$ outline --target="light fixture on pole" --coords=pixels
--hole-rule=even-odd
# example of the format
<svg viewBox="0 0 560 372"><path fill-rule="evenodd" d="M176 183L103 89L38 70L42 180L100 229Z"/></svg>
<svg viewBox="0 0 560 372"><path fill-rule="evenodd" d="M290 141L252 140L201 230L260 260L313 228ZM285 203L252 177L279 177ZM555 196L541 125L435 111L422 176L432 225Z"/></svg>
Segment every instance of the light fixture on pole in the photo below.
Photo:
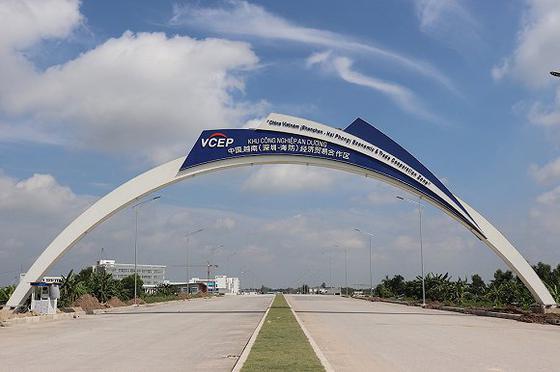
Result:
<svg viewBox="0 0 560 372"><path fill-rule="evenodd" d="M409 202L417 205L418 209L419 219L419 233L420 249L421 267L422 289L422 307L426 307L426 299L425 280L424 269L423 248L422 225L422 212L423 204L421 203L421 197L419 198L420 200L418 201L406 198L401 196L395 197L400 200Z"/></svg>
<svg viewBox="0 0 560 372"><path fill-rule="evenodd" d="M134 305L138 306L137 301L137 275L138 277L137 270L137 252L138 230L138 211L139 207L149 202L154 201L161 198L161 196L154 196L153 198L147 199L136 204L132 206L135 212L135 228L134 251Z"/></svg>
<svg viewBox="0 0 560 372"><path fill-rule="evenodd" d="M189 237L193 235L202 232L206 228L200 228L185 234L186 240L186 280L187 294L190 294L189 282L190 278L190 254Z"/></svg>
<svg viewBox="0 0 560 372"><path fill-rule="evenodd" d="M374 236L373 234L365 231L363 231L357 228L354 228L354 231L364 234L369 236L369 266L370 286L370 294L373 298L373 290L374 292L373 284L373 280L372 259L372 240Z"/></svg>

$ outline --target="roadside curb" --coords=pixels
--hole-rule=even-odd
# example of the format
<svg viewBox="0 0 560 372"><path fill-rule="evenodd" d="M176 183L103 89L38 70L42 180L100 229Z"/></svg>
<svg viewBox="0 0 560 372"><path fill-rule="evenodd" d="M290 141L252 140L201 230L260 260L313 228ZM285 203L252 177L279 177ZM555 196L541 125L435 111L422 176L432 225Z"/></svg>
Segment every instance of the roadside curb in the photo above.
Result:
<svg viewBox="0 0 560 372"><path fill-rule="evenodd" d="M307 329L304 325L302 321L294 310L291 303L285 295L286 301L290 305L290 309L295 318L308 340L316 355L323 366L326 372L334 372L333 368L325 356L316 343Z"/></svg>
<svg viewBox="0 0 560 372"><path fill-rule="evenodd" d="M244 347L241 354L237 360L235 364L232 369L232 372L240 372L249 355L252 348L268 314L273 302L274 302L274 296L271 301L259 323L253 332L250 338Z"/></svg>
<svg viewBox="0 0 560 372"><path fill-rule="evenodd" d="M522 314L506 313L477 309L472 309L450 306L441 305L436 307L428 307L425 309L440 311L445 311L461 313L463 314L504 319L511 320L519 321L523 316ZM365 298L354 297L354 299L359 300L370 302L376 302L387 303L412 307L421 307L420 305L414 304L407 302L395 300L379 299L375 301Z"/></svg>
<svg viewBox="0 0 560 372"><path fill-rule="evenodd" d="M33 316L17 318L8 319L0 322L0 327L7 327L15 325L29 324L33 324L48 321L53 321L67 319L75 319L85 315L86 313L83 311L76 311L76 312L52 314Z"/></svg>

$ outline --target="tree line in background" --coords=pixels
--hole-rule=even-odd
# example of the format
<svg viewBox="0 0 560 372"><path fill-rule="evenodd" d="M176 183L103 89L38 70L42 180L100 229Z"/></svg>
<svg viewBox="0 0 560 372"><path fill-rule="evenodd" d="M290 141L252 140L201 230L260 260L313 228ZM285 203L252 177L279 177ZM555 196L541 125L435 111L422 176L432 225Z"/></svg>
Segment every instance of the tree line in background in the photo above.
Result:
<svg viewBox="0 0 560 372"><path fill-rule="evenodd" d="M440 274L428 273L425 278L426 292L426 300L430 302L438 302L449 305L472 307L492 307L515 306L527 308L536 303L529 291L518 277L508 270L504 271L497 269L492 279L487 283L477 274L472 275L470 280L459 278L455 280L447 274ZM111 274L93 270L89 267L82 270L76 275L71 271L67 276L63 276L63 282L61 286L61 293L60 306L69 306L84 294L90 294L97 298L99 302L104 303L114 296L126 302L134 297L134 274L120 280L114 279ZM378 297L411 301L422 301L422 278L419 276L412 280L406 280L400 275L395 275L391 279L387 276L375 287L373 295ZM540 262L532 267L546 285L556 302L560 304L560 264L553 269L550 265ZM149 302L173 298L177 296L177 290L171 286L164 284L157 287L152 295L144 292L142 279L137 276L137 292L138 296ZM14 289L15 285L0 288L0 304L6 303ZM284 293L305 293L308 287L305 283L302 287L281 289ZM351 294L357 289L351 288L342 288L342 294ZM259 291L266 293L274 290L263 285ZM370 294L367 289L363 294Z"/></svg>
<svg viewBox="0 0 560 372"><path fill-rule="evenodd" d="M66 276L62 277L60 305L62 307L71 305L79 298L83 295L88 294L92 295L101 303L105 303L112 298L118 298L123 301L128 301L134 298L135 273L120 280L113 278L111 273L106 273L101 270L94 270L90 267L82 269L77 275L72 271ZM136 289L137 297L142 299L147 302L154 302L170 300L177 298L177 289L168 284L163 283L157 286L152 293L146 293L143 287L143 281L140 276L136 276Z"/></svg>
<svg viewBox="0 0 560 372"><path fill-rule="evenodd" d="M425 276L426 300L432 302L439 302L444 304L468 307L494 307L515 306L527 309L534 305L535 301L530 292L521 280L509 270L503 271L499 269L494 272L493 279L487 283L477 274L472 275L470 281L458 277L455 281L447 274L438 274L430 273ZM422 301L422 278L419 276L412 280L406 280L400 275L395 275L391 278L386 277L374 288L374 296L417 301ZM532 267L549 290L557 303L560 303L560 264L553 269L550 265L540 262Z"/></svg>
<svg viewBox="0 0 560 372"><path fill-rule="evenodd" d="M82 296L88 294L94 296L101 303L105 303L114 297L126 302L134 298L134 274L126 277L121 280L114 279L110 273L106 273L100 270L95 271L90 267L82 269L77 275L72 269L66 276L62 276L62 282L60 286L60 292L59 307L65 307L70 306ZM136 285L137 289L137 296L147 302L154 302L176 298L177 290L171 286L166 284L162 284L155 288L154 293L148 295L143 288L143 280L137 275ZM0 287L0 304L5 304L15 289L15 285L4 287Z"/></svg>
<svg viewBox="0 0 560 372"><path fill-rule="evenodd" d="M454 280L447 274L439 274L429 273L425 276L426 302L438 302L446 305L468 307L495 307L516 306L521 308L528 309L535 304L534 298L521 280L509 270L503 271L499 268L494 274L493 279L487 283L477 274L472 275L469 281L466 277ZM422 301L422 277L418 276L412 280L406 280L400 275L395 275L391 278L387 276L374 288L373 296L390 299L418 302ZM540 262L532 267L551 293L556 302L560 304L560 264L553 269L550 265ZM290 293L308 293L308 286L305 284L296 289L285 289ZM350 288L341 288L342 294L352 295L358 289ZM371 289L361 291L366 295L371 295Z"/></svg>

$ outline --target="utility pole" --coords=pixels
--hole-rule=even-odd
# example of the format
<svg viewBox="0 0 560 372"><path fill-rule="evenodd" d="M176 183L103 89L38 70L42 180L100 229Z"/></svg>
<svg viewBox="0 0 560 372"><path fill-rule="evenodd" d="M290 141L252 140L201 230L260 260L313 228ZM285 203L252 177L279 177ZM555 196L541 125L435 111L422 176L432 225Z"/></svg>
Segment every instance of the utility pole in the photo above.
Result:
<svg viewBox="0 0 560 372"><path fill-rule="evenodd" d="M360 233L362 233L369 236L369 268L370 288L370 296L374 297L373 296L373 289L374 291L373 284L373 280L372 259L372 239L374 236L373 234L365 231L363 231L357 228L354 228L354 230Z"/></svg>
<svg viewBox="0 0 560 372"><path fill-rule="evenodd" d="M411 203L416 204L418 208L419 222L419 232L420 250L421 266L422 288L422 296L423 298L422 307L426 307L426 299L425 280L424 269L423 246L422 222L422 213L423 205L421 202L422 198L420 197L418 201L412 200L401 196L397 196L396 198L403 201L407 201Z"/></svg>
<svg viewBox="0 0 560 372"><path fill-rule="evenodd" d="M138 208L143 205L149 202L154 201L161 198L161 196L156 196L149 199L140 202L136 204L132 207L135 212L135 228L134 251L134 305L138 307L137 300L137 275L138 277L137 270L137 252L138 230Z"/></svg>
<svg viewBox="0 0 560 372"><path fill-rule="evenodd" d="M348 249L349 248L345 247L345 283L346 295L347 297L349 293L348 286Z"/></svg>
<svg viewBox="0 0 560 372"><path fill-rule="evenodd" d="M329 255L329 286L332 287L333 287L333 283L332 268L332 249Z"/></svg>
<svg viewBox="0 0 560 372"><path fill-rule="evenodd" d="M189 282L190 280L190 272L189 268L190 264L190 251L189 240L192 235L202 232L205 228L199 228L199 229L189 232L185 235L186 239L186 278L187 294L190 294Z"/></svg>

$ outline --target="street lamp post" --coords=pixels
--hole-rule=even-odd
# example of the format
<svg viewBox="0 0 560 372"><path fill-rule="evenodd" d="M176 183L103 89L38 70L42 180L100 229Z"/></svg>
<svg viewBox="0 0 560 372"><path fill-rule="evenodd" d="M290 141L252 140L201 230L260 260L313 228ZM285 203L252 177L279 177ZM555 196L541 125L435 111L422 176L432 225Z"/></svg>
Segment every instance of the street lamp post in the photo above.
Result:
<svg viewBox="0 0 560 372"><path fill-rule="evenodd" d="M189 282L190 278L190 254L189 237L193 235L201 232L204 231L204 228L199 228L199 229L189 232L185 235L186 239L186 280L187 294L190 294Z"/></svg>
<svg viewBox="0 0 560 372"><path fill-rule="evenodd" d="M345 282L346 296L348 296L348 291L349 293L348 286L348 249L349 248L345 247Z"/></svg>
<svg viewBox="0 0 560 372"><path fill-rule="evenodd" d="M151 198L140 202L136 204L132 207L135 212L135 228L134 251L134 305L138 306L137 301L137 275L138 277L137 270L137 252L138 230L138 211L139 207L149 202L154 201L161 198L161 196L155 196Z"/></svg>
<svg viewBox="0 0 560 372"><path fill-rule="evenodd" d="M369 236L369 267L370 287L370 294L372 298L373 296L373 289L374 291L373 284L373 280L372 259L372 239L374 236L373 234L365 231L363 231L357 228L353 229L358 232Z"/></svg>
<svg viewBox="0 0 560 372"><path fill-rule="evenodd" d="M404 201L407 201L411 203L416 204L418 208L419 220L419 232L420 250L421 266L422 288L422 296L423 298L422 307L426 307L426 302L425 279L424 270L423 247L422 224L422 210L423 206L421 202L421 196L419 201L414 200L406 198L401 196L397 196L397 199Z"/></svg>
<svg viewBox="0 0 560 372"><path fill-rule="evenodd" d="M346 294L348 297L348 253L348 249L345 245L344 258L344 264L345 272L344 270L345 284ZM336 243L333 247L340 248L340 244ZM342 294L342 288L341 290L341 296Z"/></svg>

